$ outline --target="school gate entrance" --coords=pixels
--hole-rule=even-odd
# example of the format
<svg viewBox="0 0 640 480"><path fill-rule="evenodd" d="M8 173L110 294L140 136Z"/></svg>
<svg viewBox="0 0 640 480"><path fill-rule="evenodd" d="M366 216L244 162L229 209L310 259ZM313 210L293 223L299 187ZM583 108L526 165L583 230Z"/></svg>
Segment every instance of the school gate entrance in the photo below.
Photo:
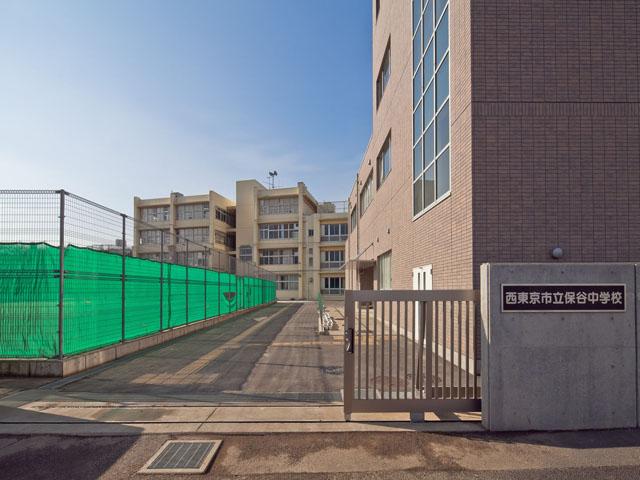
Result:
<svg viewBox="0 0 640 480"><path fill-rule="evenodd" d="M410 412L413 420L422 420L426 411L443 413L479 411L481 406L477 357L478 333L477 324L474 320L479 303L479 292L471 290L434 291L424 290L401 291L386 290L348 291L345 296L344 379L344 418L349 420L354 412Z"/></svg>

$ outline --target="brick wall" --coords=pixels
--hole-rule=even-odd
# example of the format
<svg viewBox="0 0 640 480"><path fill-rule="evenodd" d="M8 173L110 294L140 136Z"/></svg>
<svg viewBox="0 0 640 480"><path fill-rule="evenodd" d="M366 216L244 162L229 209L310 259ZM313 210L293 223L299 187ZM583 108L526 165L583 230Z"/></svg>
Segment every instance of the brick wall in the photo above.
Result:
<svg viewBox="0 0 640 480"><path fill-rule="evenodd" d="M563 248L565 262L640 261L640 67L640 1L565 0L561 1L479 0L472 3L473 151L474 272L477 285L479 263L491 261L538 262L551 260L550 251L555 245Z"/></svg>

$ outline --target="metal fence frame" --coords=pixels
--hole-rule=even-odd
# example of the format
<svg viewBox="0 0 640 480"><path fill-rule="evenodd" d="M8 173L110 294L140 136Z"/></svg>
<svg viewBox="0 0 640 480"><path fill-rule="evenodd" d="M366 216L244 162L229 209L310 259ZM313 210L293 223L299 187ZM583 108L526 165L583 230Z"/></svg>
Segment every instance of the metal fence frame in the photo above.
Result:
<svg viewBox="0 0 640 480"><path fill-rule="evenodd" d="M59 358L64 358L64 300L65 278L65 248L70 245L81 246L74 243L73 233L69 231L68 219L70 206L77 205L96 213L93 224L90 219L82 220L78 216L74 225L77 238L82 237L78 233L84 226L89 232L91 228L99 230L100 215L121 224L120 243L84 246L95 250L119 253L122 257L122 271L120 276L122 284L122 342L126 341L125 334L125 313L126 297L125 293L126 265L125 258L129 256L133 257L133 246L136 227L147 227L158 231L158 227L60 188L59 190L0 190L0 207L4 207L3 197L15 198L14 209L22 197L27 205L38 205L38 198L47 198L50 205L52 197L57 196L57 241L59 249L59 268L56 275L59 282L58 305L58 326ZM174 327L163 328L163 294L165 265L175 264L186 266L186 324L189 324L188 277L189 267L197 267L206 271L229 273L236 277L236 292L239 277L251 277L275 282L276 278L275 274L248 262L239 260L226 253L172 233L166 233L161 228L160 261L160 332ZM48 213L34 212L26 222L33 224L16 228L17 233L11 235L6 230L10 221L5 218L0 225L12 239L12 243L55 243L50 231L47 235L37 230L35 219ZM189 260L190 245L197 247L203 252L207 261L206 265L190 265ZM165 240L174 240L170 244L175 246L173 254L165 258L165 247L169 245ZM184 245L185 261L179 262L177 252L183 253L181 245ZM204 291L206 319L206 281ZM48 217L53 213L49 204ZM209 259L217 268L209 265ZM241 310L242 306L238 305L236 310ZM217 261L213 261L217 255Z"/></svg>
<svg viewBox="0 0 640 480"><path fill-rule="evenodd" d="M422 415L425 411L446 412L479 411L481 407L477 348L478 324L476 316L480 301L479 290L434 290L430 291L404 290L347 290L345 294L344 353L344 412L347 422L355 412L407 412ZM462 329L466 329L466 354L464 360L462 353ZM439 384L439 368L438 361L442 358L443 383ZM381 374L381 393L376 388L378 368ZM373 389L371 395L369 381L371 368L373 371ZM435 338L436 352L425 351L425 346L432 347ZM388 350L385 356L385 327L387 326ZM396 386L392 389L392 377L396 373ZM396 337L396 349L392 351L394 332ZM366 383L363 396L362 383L363 373ZM451 329L450 337L446 336L447 324ZM385 373L389 387L385 393ZM458 319L454 313L454 305L457 305ZM450 362L449 371L446 365L448 355ZM442 331L438 333L438 325L442 325ZM457 346L454 332L458 333ZM441 333L443 344L438 343ZM377 345L381 336L381 349ZM439 357L441 346L443 357ZM403 359L404 370L400 370ZM359 310L356 316L356 302ZM452 365L457 360L457 368ZM469 354L472 348L473 358Z"/></svg>

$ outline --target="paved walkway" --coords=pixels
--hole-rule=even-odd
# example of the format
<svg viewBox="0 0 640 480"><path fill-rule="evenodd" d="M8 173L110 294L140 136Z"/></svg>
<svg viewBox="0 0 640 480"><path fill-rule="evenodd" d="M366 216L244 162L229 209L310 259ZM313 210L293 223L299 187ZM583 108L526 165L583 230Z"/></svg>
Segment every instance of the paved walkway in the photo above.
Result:
<svg viewBox="0 0 640 480"><path fill-rule="evenodd" d="M340 339L316 335L317 316L314 303L299 304L279 304L229 320L212 328L139 353L87 372L51 383L36 390L30 390L10 396L11 400L71 402L90 401L106 402L187 403L219 404L224 403L267 403L279 402L328 403L341 401L340 389L342 385L342 353Z"/></svg>

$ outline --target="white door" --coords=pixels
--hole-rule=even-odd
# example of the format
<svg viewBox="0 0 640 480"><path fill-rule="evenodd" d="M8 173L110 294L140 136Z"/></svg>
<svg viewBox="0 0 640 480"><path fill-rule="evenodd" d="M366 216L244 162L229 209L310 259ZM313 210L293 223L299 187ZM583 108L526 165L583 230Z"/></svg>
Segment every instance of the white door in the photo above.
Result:
<svg viewBox="0 0 640 480"><path fill-rule="evenodd" d="M420 267L413 268L413 290L432 290L432 265L431 264ZM414 327L417 334L415 339L418 339L420 334L420 324L421 326L419 311L419 304L415 303L414 322Z"/></svg>

